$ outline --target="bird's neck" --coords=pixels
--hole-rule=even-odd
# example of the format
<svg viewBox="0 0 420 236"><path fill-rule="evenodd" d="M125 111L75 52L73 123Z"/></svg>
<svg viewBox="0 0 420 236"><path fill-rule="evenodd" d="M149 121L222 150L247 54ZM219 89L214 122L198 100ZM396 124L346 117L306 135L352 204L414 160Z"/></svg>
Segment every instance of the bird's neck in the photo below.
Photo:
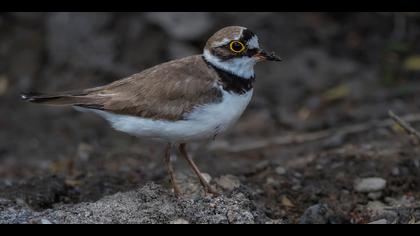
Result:
<svg viewBox="0 0 420 236"><path fill-rule="evenodd" d="M249 77L244 78L230 71L221 68L215 65L209 61L203 54L203 59L207 64L210 67L216 72L219 78L218 79L218 84L223 87L224 91L232 92L238 94L244 94L253 89L253 85L255 80L255 76Z"/></svg>
<svg viewBox="0 0 420 236"><path fill-rule="evenodd" d="M219 69L237 76L243 79L251 79L255 77L254 68L256 61L251 58L248 57L234 58L226 60L223 60L213 55L206 49L205 49L203 53L203 58L209 63L213 66Z"/></svg>

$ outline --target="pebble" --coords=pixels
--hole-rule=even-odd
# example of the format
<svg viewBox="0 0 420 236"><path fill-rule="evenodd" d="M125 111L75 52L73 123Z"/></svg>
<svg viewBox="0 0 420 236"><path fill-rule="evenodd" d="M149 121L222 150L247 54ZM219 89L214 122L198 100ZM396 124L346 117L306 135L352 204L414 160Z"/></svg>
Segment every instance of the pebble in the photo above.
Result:
<svg viewBox="0 0 420 236"><path fill-rule="evenodd" d="M377 216L385 214L386 212L387 205L379 201L371 201L370 203L369 201L366 207L369 212L374 216Z"/></svg>
<svg viewBox="0 0 420 236"><path fill-rule="evenodd" d="M331 215L331 211L327 205L325 204L318 204L311 206L305 210L299 221L300 224L327 224Z"/></svg>
<svg viewBox="0 0 420 236"><path fill-rule="evenodd" d="M354 190L357 192L376 192L380 191L384 189L386 185L386 180L378 177L372 177L370 178L356 179L354 182Z"/></svg>
<svg viewBox="0 0 420 236"><path fill-rule="evenodd" d="M202 173L203 176L205 180L209 183L211 182L212 178L209 174L205 173Z"/></svg>
<svg viewBox="0 0 420 236"><path fill-rule="evenodd" d="M41 224L53 224L47 219L41 219Z"/></svg>
<svg viewBox="0 0 420 236"><path fill-rule="evenodd" d="M391 172L392 174L392 175L396 176L400 175L400 169L398 167L394 167Z"/></svg>
<svg viewBox="0 0 420 236"><path fill-rule="evenodd" d="M276 179L271 177L268 177L266 180L266 184L271 185L278 185L279 183L280 182Z"/></svg>
<svg viewBox="0 0 420 236"><path fill-rule="evenodd" d="M385 219L381 219L379 220L378 220L368 223L369 224L386 224L389 222Z"/></svg>
<svg viewBox="0 0 420 236"><path fill-rule="evenodd" d="M380 191L378 192L371 192L368 194L368 198L374 200L376 200L382 197L382 192Z"/></svg>
<svg viewBox="0 0 420 236"><path fill-rule="evenodd" d="M261 161L255 164L255 167L256 171L265 169L266 168L271 164L266 160L262 161Z"/></svg>
<svg viewBox="0 0 420 236"><path fill-rule="evenodd" d="M174 220L169 222L169 224L188 224L190 223L186 220L182 218L178 218L180 219L176 219Z"/></svg>
<svg viewBox="0 0 420 236"><path fill-rule="evenodd" d="M216 183L222 187L223 188L230 191L234 189L239 187L240 185L240 181L236 176L230 175L224 175L222 176L216 180Z"/></svg>
<svg viewBox="0 0 420 236"><path fill-rule="evenodd" d="M0 198L0 205L7 205L12 203L12 201L8 199L2 198Z"/></svg>
<svg viewBox="0 0 420 236"><path fill-rule="evenodd" d="M280 166L278 166L275 170L276 173L280 175L282 175L286 173L286 169L284 167Z"/></svg>
<svg viewBox="0 0 420 236"><path fill-rule="evenodd" d="M271 219L267 221L263 224L285 224L284 220L282 219Z"/></svg>
<svg viewBox="0 0 420 236"><path fill-rule="evenodd" d="M283 195L281 198L281 204L286 207L293 208L291 207L295 207L295 206L292 202L288 197Z"/></svg>

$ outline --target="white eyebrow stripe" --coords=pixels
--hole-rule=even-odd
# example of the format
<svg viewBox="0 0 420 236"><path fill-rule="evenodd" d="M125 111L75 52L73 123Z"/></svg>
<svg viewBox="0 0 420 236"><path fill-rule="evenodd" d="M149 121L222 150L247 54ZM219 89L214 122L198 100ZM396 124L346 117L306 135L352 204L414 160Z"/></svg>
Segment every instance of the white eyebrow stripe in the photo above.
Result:
<svg viewBox="0 0 420 236"><path fill-rule="evenodd" d="M235 37L235 40L238 40L243 37L243 31L247 29L245 28L241 28L241 30L239 36L238 35L236 39Z"/></svg>
<svg viewBox="0 0 420 236"><path fill-rule="evenodd" d="M215 41L212 45L213 47L217 47L226 45L231 41L227 38L222 39L224 40L219 41Z"/></svg>
<svg viewBox="0 0 420 236"><path fill-rule="evenodd" d="M212 46L215 47L223 46L228 44L231 40L227 38L223 38L221 41L216 41L212 43ZM235 36L232 40L239 40L243 35L243 31L247 28L241 28L241 30L239 34Z"/></svg>

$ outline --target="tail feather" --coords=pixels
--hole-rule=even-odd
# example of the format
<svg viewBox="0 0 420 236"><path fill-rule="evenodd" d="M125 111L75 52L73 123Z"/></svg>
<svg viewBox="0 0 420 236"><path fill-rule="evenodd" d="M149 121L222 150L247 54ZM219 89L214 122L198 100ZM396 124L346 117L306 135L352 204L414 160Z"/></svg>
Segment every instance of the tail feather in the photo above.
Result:
<svg viewBox="0 0 420 236"><path fill-rule="evenodd" d="M102 105L97 104L93 101L92 97L86 96L86 94L80 93L73 93L53 94L31 93L24 93L20 95L23 100L35 103L39 103L47 105L64 106L78 106L95 109L102 109Z"/></svg>

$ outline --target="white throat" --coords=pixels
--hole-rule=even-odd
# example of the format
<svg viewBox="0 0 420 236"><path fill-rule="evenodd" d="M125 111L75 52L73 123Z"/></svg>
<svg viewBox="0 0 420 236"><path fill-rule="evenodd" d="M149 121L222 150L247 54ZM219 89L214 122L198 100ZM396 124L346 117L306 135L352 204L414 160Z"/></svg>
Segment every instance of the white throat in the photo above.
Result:
<svg viewBox="0 0 420 236"><path fill-rule="evenodd" d="M235 58L224 61L214 56L206 49L205 48L203 55L206 60L214 66L218 68L226 71L243 78L248 79L249 79L255 76L254 69L254 65L255 65L257 61L255 59L245 56L241 58Z"/></svg>

